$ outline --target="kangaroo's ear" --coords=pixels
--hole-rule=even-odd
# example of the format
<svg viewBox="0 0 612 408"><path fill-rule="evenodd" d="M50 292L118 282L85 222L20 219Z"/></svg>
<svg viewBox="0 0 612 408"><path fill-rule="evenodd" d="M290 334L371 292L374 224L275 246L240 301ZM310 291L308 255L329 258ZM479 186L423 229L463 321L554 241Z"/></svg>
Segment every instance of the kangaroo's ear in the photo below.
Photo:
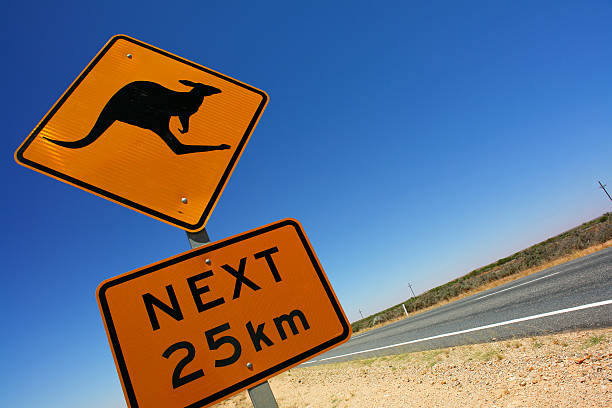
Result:
<svg viewBox="0 0 612 408"><path fill-rule="evenodd" d="M194 87L198 84L197 83L187 80L179 80L179 81L181 84L189 86Z"/></svg>

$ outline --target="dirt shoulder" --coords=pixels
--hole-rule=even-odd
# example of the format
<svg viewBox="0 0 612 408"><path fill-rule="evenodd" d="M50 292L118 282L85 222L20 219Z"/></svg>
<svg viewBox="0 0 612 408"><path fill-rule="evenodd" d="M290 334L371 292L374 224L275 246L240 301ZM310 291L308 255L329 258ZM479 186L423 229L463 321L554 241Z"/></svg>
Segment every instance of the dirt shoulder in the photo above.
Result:
<svg viewBox="0 0 612 408"><path fill-rule="evenodd" d="M363 408L380 407L578 407L612 407L612 328L542 336L398 355L313 367L292 369L271 379L270 384L280 407L294 408L303 407ZM243 392L217 405L217 407L252 407L247 393Z"/></svg>

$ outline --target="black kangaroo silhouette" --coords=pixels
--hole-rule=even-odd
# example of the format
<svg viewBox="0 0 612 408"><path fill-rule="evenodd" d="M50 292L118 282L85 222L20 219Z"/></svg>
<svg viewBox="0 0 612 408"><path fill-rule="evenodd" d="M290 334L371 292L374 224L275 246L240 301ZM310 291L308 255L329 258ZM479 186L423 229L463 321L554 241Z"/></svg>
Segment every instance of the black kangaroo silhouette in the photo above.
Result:
<svg viewBox="0 0 612 408"><path fill-rule="evenodd" d="M186 145L180 142L172 133L169 128L169 123L172 116L178 116L182 127L179 131L183 134L189 131L189 119L201 106L205 97L222 92L217 88L211 86L186 80L178 80L182 84L194 88L187 92L174 91L154 82L144 81L138 81L129 83L116 92L105 105L91 130L84 138L74 141L64 141L44 138L58 145L69 148L81 148L87 146L96 140L116 121L122 122L152 131L158 135L170 148L177 155L200 152L230 149L229 145L225 144L217 145Z"/></svg>

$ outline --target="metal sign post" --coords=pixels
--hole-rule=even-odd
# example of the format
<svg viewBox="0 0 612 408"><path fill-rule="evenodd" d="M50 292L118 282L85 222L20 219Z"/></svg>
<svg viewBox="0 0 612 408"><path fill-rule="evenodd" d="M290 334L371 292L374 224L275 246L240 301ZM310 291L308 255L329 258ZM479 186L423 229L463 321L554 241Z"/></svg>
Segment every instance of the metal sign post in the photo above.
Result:
<svg viewBox="0 0 612 408"><path fill-rule="evenodd" d="M192 250L102 282L95 293L127 403L130 407L173 406L205 407L247 388L254 408L279 408L267 380L350 339L350 325L301 225L296 220L286 219L204 246L211 241L204 227L269 100L266 93L247 84L130 37L121 35L113 37L87 66L18 149L14 158L22 165L187 231ZM200 349L208 347L216 359L202 358ZM204 377L214 380L187 385Z"/></svg>
<svg viewBox="0 0 612 408"><path fill-rule="evenodd" d="M248 393L254 407L255 408L278 408L278 406L272 391L267 381L266 381L254 387L248 389Z"/></svg>
<svg viewBox="0 0 612 408"><path fill-rule="evenodd" d="M248 389L248 393L254 408L279 408L268 382L266 381L256 386ZM191 248L197 248L210 242L210 238L205 228L200 231L195 233L186 232Z"/></svg>

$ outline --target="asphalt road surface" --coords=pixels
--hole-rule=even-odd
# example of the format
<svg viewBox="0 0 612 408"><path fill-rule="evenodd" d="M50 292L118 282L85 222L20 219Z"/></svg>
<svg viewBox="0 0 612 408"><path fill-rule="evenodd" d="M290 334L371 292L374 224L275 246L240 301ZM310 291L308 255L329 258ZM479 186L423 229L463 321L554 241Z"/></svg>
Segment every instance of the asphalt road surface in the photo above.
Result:
<svg viewBox="0 0 612 408"><path fill-rule="evenodd" d="M478 343L552 333L578 329L588 329L612 326L612 247L601 251L542 271L500 286L362 334L357 333L346 343L303 364L307 366L380 356Z"/></svg>

